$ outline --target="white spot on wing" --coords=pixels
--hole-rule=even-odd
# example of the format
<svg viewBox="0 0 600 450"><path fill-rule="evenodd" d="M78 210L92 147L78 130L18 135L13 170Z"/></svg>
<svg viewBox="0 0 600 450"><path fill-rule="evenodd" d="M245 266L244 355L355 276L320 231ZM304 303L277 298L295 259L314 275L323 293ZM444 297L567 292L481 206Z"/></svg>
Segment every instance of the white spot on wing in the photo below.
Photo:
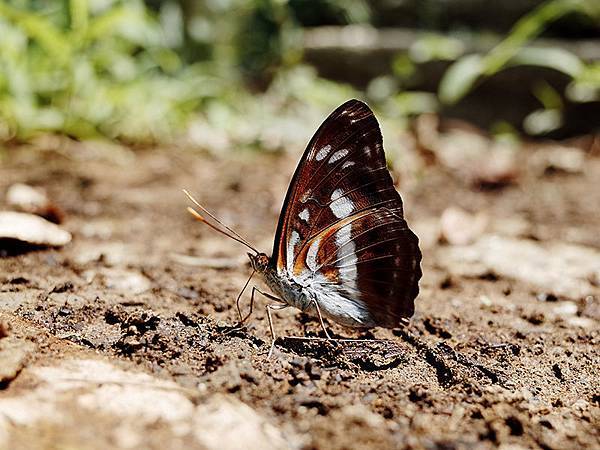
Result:
<svg viewBox="0 0 600 450"><path fill-rule="evenodd" d="M340 189L336 189L331 196L332 201L329 206L333 214L338 218L344 218L349 216L353 212L354 208L354 204L348 197L344 197L344 192Z"/></svg>
<svg viewBox="0 0 600 450"><path fill-rule="evenodd" d="M365 146L363 149L364 152L367 157L370 157L371 155L371 148L369 146Z"/></svg>
<svg viewBox="0 0 600 450"><path fill-rule="evenodd" d="M299 218L307 223L308 223L310 215L308 208L304 208L299 214Z"/></svg>
<svg viewBox="0 0 600 450"><path fill-rule="evenodd" d="M286 254L286 263L288 272L291 273L293 272L294 254L294 250L296 246L300 241L300 234L296 231L292 231L290 239L288 242Z"/></svg>
<svg viewBox="0 0 600 450"><path fill-rule="evenodd" d="M355 162L351 161L347 161L342 165L342 169L344 169L352 166L355 165Z"/></svg>
<svg viewBox="0 0 600 450"><path fill-rule="evenodd" d="M325 146L321 148L318 152L316 156L316 160L319 161L323 160L329 153L331 150L331 145L325 145Z"/></svg>
<svg viewBox="0 0 600 450"><path fill-rule="evenodd" d="M338 189L334 190L331 196L331 200L336 200L343 196L344 194L342 189Z"/></svg>
<svg viewBox="0 0 600 450"><path fill-rule="evenodd" d="M348 154L349 150L347 149L343 149L339 150L334 153L333 154L329 160L330 165L331 164L336 162L343 158Z"/></svg>
<svg viewBox="0 0 600 450"><path fill-rule="evenodd" d="M356 265L358 259L356 255L356 245L352 239L351 232L352 224L350 223L340 228L336 233L335 240L338 247L337 256L338 261L337 266L344 266L344 270L340 272L340 278L353 289L356 289L357 284L356 283L358 273Z"/></svg>
<svg viewBox="0 0 600 450"><path fill-rule="evenodd" d="M311 271L316 272L318 268L316 259L321 239L319 238L313 241L308 250L306 256L306 265Z"/></svg>

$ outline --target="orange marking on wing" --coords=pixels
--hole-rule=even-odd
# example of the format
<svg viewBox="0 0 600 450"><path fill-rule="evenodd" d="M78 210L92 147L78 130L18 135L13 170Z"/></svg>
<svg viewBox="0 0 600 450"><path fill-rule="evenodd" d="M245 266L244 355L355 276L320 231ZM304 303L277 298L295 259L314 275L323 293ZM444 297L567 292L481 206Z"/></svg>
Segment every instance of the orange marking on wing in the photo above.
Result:
<svg viewBox="0 0 600 450"><path fill-rule="evenodd" d="M320 239L320 244L324 243L334 236L335 233L339 231L339 229L352 222L370 214L371 210L366 210L350 216L336 223L332 226L327 228L309 240L305 242L302 249L295 259L293 270L293 276L300 276L303 272L311 270L307 267L306 261L307 255L311 245L315 241ZM331 281L337 281L339 276L338 270L334 268L331 268L321 273ZM316 264L319 264L318 259Z"/></svg>

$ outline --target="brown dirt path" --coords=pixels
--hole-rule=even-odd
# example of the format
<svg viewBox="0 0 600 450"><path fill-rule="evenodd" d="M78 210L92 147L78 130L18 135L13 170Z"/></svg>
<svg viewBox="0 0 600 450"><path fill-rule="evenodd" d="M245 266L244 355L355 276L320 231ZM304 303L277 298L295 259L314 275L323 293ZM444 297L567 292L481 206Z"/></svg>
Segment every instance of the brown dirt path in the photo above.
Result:
<svg viewBox="0 0 600 450"><path fill-rule="evenodd" d="M73 234L73 242L63 249L46 249L0 258L0 319L9 326L0 341L0 360L16 369L0 383L0 448L42 448L54 443L79 448L217 448L235 445L236 428L257 448L485 448L514 445L536 448L592 448L600 446L598 285L593 266L559 277L575 284L537 279L535 257L554 264L540 274L595 259L600 251L600 189L600 159L588 156L583 173L541 176L526 171L514 186L492 191L474 190L445 170L433 166L400 186L408 217L422 240L424 276L410 332L382 330L360 335L334 325L330 329L340 337L372 336L393 340L366 346L281 341L271 361L266 359L270 338L262 302L245 330L235 330L235 297L248 275L244 248L193 221L186 213L182 187L191 190L211 210L262 249L270 249L278 212L297 156L244 154L228 159L183 150L154 150L135 153L83 152L69 156L55 152L23 149L9 152L0 166L0 194L16 181L43 187L65 213L64 227ZM479 243L458 249L438 243L436 228L440 214L450 204L486 213L491 223ZM277 312L276 327L283 335L318 335L318 321L296 310ZM151 391L100 391L102 376L93 386L66 384L64 371L86 378L99 371L115 385L127 386L127 374L133 374L132 384L156 383ZM223 430L199 419L215 412L240 419ZM516 248L515 271L499 257L490 259L485 250ZM64 414L54 417L52 410L14 412L36 402L53 405ZM120 397L130 399L110 410L102 399ZM558 246L568 244L570 258L567 262ZM225 394L224 403L212 404L216 393ZM160 412L145 416L150 405ZM139 405L134 398L148 398Z"/></svg>

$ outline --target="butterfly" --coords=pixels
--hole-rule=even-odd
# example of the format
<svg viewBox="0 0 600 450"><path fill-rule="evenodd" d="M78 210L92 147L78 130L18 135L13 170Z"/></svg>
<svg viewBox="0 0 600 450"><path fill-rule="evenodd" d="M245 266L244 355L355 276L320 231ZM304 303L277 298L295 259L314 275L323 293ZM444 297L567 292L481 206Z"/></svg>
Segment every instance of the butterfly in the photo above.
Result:
<svg viewBox="0 0 600 450"><path fill-rule="evenodd" d="M380 327L395 328L405 324L414 312L414 301L419 291L421 253L417 237L409 228L404 218L402 200L395 188L387 167L380 128L372 110L362 101L349 100L330 114L311 139L299 162L288 189L279 218L271 257L257 250L238 234L223 224L184 191L197 206L214 221L209 221L193 208L187 208L196 218L254 251L248 254L253 272L236 301L241 324L251 315L256 291L275 301L266 307L272 337L271 355L275 340L271 311L293 306L305 312L316 314L327 337L323 316L346 327L365 328ZM255 272L260 274L273 295L253 286L249 314L243 319L239 305L241 296Z"/></svg>

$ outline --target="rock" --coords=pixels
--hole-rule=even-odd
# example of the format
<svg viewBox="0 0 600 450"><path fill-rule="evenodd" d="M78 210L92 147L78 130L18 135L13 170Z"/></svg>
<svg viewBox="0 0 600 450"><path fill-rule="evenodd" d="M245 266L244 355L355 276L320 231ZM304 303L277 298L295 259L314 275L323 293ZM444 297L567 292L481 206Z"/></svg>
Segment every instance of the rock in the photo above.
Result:
<svg viewBox="0 0 600 450"><path fill-rule="evenodd" d="M7 322L1 321L0 322L0 339L4 338L9 336L10 332L10 327Z"/></svg>
<svg viewBox="0 0 600 450"><path fill-rule="evenodd" d="M597 279L600 268L600 252L586 247L561 243L554 243L543 246L534 241L504 237L496 235L486 235L471 245L448 247L440 249L439 262L454 276L470 276L484 269L497 275L520 280L538 287L544 292L575 300L597 293L597 289L590 280Z"/></svg>
<svg viewBox="0 0 600 450"><path fill-rule="evenodd" d="M228 397L221 395L216 395L198 407L194 419L194 432L197 440L205 447L210 450L235 450L243 448L253 448L266 450L273 449L273 450L291 448L289 442L280 431L268 422L264 418L251 408L232 397Z"/></svg>
<svg viewBox="0 0 600 450"><path fill-rule="evenodd" d="M71 234L57 225L34 214L4 211L0 213L0 239L10 239L20 241L27 244L38 246L50 246L54 247L63 246L71 241Z"/></svg>
<svg viewBox="0 0 600 450"><path fill-rule="evenodd" d="M88 390L77 397L78 405L91 411L105 413L116 417L133 418L139 422L150 424L160 420L173 424L186 420L191 416L194 410L194 404L184 395L176 384L172 382L159 380L147 374L123 371L110 364L101 361L83 360L72 364L71 378L65 378L64 368L44 368L36 372L46 380L54 380L58 387L75 388L72 383L83 384L88 384ZM90 383L98 383L94 388L89 389Z"/></svg>
<svg viewBox="0 0 600 450"><path fill-rule="evenodd" d="M504 144L494 143L489 150L489 155L478 159L472 162L472 166L466 174L473 185L492 188L499 187L516 182L519 175L519 169L517 163L515 151L513 148Z"/></svg>
<svg viewBox="0 0 600 450"><path fill-rule="evenodd" d="M451 245L466 245L475 242L483 233L487 224L488 220L486 215L482 213L472 214L458 207L453 206L446 209L442 214L440 221L440 240Z"/></svg>
<svg viewBox="0 0 600 450"><path fill-rule="evenodd" d="M10 337L0 340L0 386L13 380L25 366L26 358L34 351L35 346L32 342L20 340Z"/></svg>
<svg viewBox="0 0 600 450"><path fill-rule="evenodd" d="M145 437L136 430L141 426L155 426L159 423L166 424L172 430L181 428L188 434L191 430L191 420L195 407L176 383L157 379L144 373L124 371L104 361L88 359L89 360L63 360L57 366L28 367L24 376L33 377L35 384L23 394L0 398L0 434L10 435L12 429L19 427L30 427L41 426L44 430L52 427L72 433L75 427L84 429L103 415L119 419L122 426L128 428L129 441L140 441ZM82 441L64 447L82 448ZM82 408L86 415L81 414Z"/></svg>
<svg viewBox="0 0 600 450"><path fill-rule="evenodd" d="M31 366L24 369L22 375L29 383L27 390L14 392L11 396L0 397L0 447L4 448L3 441L14 443L13 448L25 448L27 436L42 430L50 436L60 434L62 446L66 448L85 448L91 434L112 423L113 429L98 434L97 448L106 448L110 439L110 448L150 448L157 437L163 442L171 442L173 448L184 448L208 450L222 450L246 448L279 449L299 448L298 437L286 436L259 413L232 396L214 395L196 405L188 396L197 397L198 391L183 388L173 381L160 379L131 369L126 370L106 361L93 359L68 359L59 361L53 366Z"/></svg>

